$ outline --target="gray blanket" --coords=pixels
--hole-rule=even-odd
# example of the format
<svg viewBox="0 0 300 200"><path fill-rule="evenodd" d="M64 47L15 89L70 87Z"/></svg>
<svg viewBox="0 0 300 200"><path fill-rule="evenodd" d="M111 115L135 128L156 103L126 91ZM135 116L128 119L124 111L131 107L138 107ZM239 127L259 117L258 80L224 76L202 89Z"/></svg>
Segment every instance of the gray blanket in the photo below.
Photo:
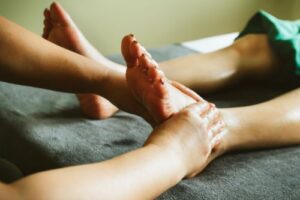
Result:
<svg viewBox="0 0 300 200"><path fill-rule="evenodd" d="M148 136L152 129L146 122L139 117L120 111L111 118L102 121L85 119L80 113L75 95L15 85L0 82L0 156L18 167L25 176L39 171L73 165L102 161L140 147ZM287 148L236 153L222 156L209 165L205 171L193 179L185 180L162 195L158 199L162 200L183 199L193 200L212 199L300 199L300 148L296 146ZM277 87L261 84L255 85L245 85L205 97L220 107L247 105L267 100L295 87L293 86ZM188 54L193 52L179 45L173 45L151 51L153 57L159 61L165 60ZM120 55L110 57L115 61L122 62Z"/></svg>

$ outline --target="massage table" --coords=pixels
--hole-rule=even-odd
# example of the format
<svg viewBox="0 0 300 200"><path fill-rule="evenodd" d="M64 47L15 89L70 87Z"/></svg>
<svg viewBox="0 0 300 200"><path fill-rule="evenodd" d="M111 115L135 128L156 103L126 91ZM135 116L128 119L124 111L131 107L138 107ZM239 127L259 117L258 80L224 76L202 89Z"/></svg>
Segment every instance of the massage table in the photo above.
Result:
<svg viewBox="0 0 300 200"><path fill-rule="evenodd" d="M79 105L74 95L70 94L0 82L0 158L4 159L19 169L23 176L29 175L37 172L69 166L98 162L106 160L140 147L153 129L140 117L121 111L117 112L113 117L103 120L91 120L84 117L80 112ZM241 199L300 199L300 146L231 153L220 157L214 161L199 175L192 179L184 180L156 199L163 200L174 200ZM297 87L297 79L291 84L284 84L280 87L274 84L258 83L254 85L240 83L238 86L213 94L203 96L221 108L252 105L271 99ZM230 45L238 33L229 34L171 45L149 50L156 61L163 61L197 52L206 53ZM113 60L119 63L124 63L120 54L108 56Z"/></svg>

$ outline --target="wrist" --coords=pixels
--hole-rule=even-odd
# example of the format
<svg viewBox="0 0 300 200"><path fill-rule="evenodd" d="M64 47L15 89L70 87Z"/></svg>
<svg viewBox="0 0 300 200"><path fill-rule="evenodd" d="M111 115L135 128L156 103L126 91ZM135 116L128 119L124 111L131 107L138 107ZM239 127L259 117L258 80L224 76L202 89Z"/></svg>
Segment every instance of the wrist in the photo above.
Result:
<svg viewBox="0 0 300 200"><path fill-rule="evenodd" d="M144 146L144 147L156 149L159 155L164 157L164 159L168 165L170 165L173 171L174 175L174 182L178 183L180 181L187 175L187 170L183 157L182 158L183 153L178 150L177 150L171 145L163 145L147 141L147 142Z"/></svg>

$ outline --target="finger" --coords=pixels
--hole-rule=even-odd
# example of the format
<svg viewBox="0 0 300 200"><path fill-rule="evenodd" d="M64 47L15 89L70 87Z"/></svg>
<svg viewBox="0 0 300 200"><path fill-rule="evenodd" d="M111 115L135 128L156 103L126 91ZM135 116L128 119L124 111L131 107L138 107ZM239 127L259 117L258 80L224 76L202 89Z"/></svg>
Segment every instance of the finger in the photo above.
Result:
<svg viewBox="0 0 300 200"><path fill-rule="evenodd" d="M213 134L212 133L212 137L215 137L224 130L225 124L223 121L219 121L213 126L212 127L210 130L211 130Z"/></svg>
<svg viewBox="0 0 300 200"><path fill-rule="evenodd" d="M209 126L207 127L212 127L215 123L219 121L220 117L220 114L218 108L217 110L214 104L210 104L210 108L206 115L206 116L203 117L206 118L209 122Z"/></svg>
<svg viewBox="0 0 300 200"><path fill-rule="evenodd" d="M195 100L196 101L204 102L205 100L202 98L195 92L183 85L178 82L174 81L170 81L171 85L172 85L182 92L183 93L189 96Z"/></svg>
<svg viewBox="0 0 300 200"><path fill-rule="evenodd" d="M210 143L212 149L219 145L221 143L222 137L223 139L226 133L226 131L224 130L222 131L213 138Z"/></svg>
<svg viewBox="0 0 300 200"><path fill-rule="evenodd" d="M206 102L198 102L190 105L186 108L183 110L186 110L194 112L201 117L201 115L202 115L207 112L208 112L209 108L210 108L208 103Z"/></svg>

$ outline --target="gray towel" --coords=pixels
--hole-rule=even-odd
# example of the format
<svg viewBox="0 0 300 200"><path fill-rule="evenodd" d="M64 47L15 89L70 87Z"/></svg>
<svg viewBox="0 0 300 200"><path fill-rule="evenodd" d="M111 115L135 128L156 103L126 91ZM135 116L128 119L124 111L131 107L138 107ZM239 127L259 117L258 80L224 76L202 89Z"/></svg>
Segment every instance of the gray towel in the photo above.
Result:
<svg viewBox="0 0 300 200"><path fill-rule="evenodd" d="M150 126L139 117L120 111L111 118L102 121L85 119L80 113L77 101L73 94L69 94L4 83L0 83L0 156L16 165L25 176L39 171L73 165L102 161L140 147L152 130ZM184 180L157 199L166 200L235 199L300 199L300 147L290 147L288 148L237 153L223 156L214 161L203 173L193 179ZM251 85L245 85L205 97L214 102L220 107L247 105L267 100L295 87L287 86L279 88L261 84L257 86ZM189 54L194 52L179 45L172 45L163 48L151 50L153 57L159 61L165 60L180 56ZM118 55L110 57L116 61L121 62L122 58Z"/></svg>

